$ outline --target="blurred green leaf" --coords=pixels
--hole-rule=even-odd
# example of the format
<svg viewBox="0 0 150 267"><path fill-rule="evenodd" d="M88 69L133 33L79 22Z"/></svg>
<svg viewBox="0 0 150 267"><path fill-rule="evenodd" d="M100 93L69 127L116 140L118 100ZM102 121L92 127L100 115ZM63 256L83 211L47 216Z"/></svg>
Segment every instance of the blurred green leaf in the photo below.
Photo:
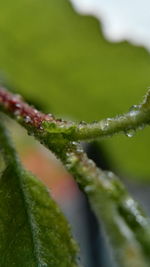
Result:
<svg viewBox="0 0 150 267"><path fill-rule="evenodd" d="M0 266L5 267L12 266L17 267L21 266L26 267L35 267L39 266L44 267L44 266L51 267L76 267L76 246L71 236L69 227L63 215L58 207L51 198L45 186L31 174L22 169L13 149L7 142L3 128L0 125L0 150L3 152L5 164L1 165L0 192L0 262Z"/></svg>
<svg viewBox="0 0 150 267"><path fill-rule="evenodd" d="M127 111L130 106L139 102L146 89L150 84L150 55L142 48L133 46L125 42L114 44L108 42L103 38L98 21L91 17L76 14L68 0L31 0L16 0L12 1L8 0L2 0L1 5L0 28L0 67L2 75L5 74L9 81L10 85L14 87L27 98L39 102L48 111L52 110L55 114L75 118L73 119L90 121L99 119ZM147 156L149 152L150 139L148 137L149 133L146 129L143 135L142 132L134 141L124 138L122 142L122 137L118 138L116 143L115 138L108 142L111 155L114 157L118 168L139 175L147 175L150 171L149 160Z"/></svg>

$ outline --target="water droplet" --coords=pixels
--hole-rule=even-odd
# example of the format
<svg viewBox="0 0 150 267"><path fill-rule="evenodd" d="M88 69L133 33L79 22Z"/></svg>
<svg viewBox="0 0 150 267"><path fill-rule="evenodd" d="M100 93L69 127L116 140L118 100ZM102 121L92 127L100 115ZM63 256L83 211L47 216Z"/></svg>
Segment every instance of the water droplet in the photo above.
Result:
<svg viewBox="0 0 150 267"><path fill-rule="evenodd" d="M15 97L17 100L22 100L22 96L18 94L16 94Z"/></svg>
<svg viewBox="0 0 150 267"><path fill-rule="evenodd" d="M20 116L20 110L19 109L14 111L14 115L18 116L19 114Z"/></svg>
<svg viewBox="0 0 150 267"><path fill-rule="evenodd" d="M60 127L58 128L64 129L65 129L65 128L64 124L62 124L58 126Z"/></svg>
<svg viewBox="0 0 150 267"><path fill-rule="evenodd" d="M125 133L126 136L130 138L134 136L135 134L135 130L133 129L129 129L131 130L127 130Z"/></svg>
<svg viewBox="0 0 150 267"><path fill-rule="evenodd" d="M132 106L131 106L129 111L138 110L139 110L139 106L138 105L134 105Z"/></svg>
<svg viewBox="0 0 150 267"><path fill-rule="evenodd" d="M19 109L21 108L21 105L18 103L16 103L15 106L18 110Z"/></svg>
<svg viewBox="0 0 150 267"><path fill-rule="evenodd" d="M139 112L139 106L137 105L133 105L130 109L129 111L131 111L129 113L131 117L132 115L132 117L137 115Z"/></svg>
<svg viewBox="0 0 150 267"><path fill-rule="evenodd" d="M22 117L20 115L15 112L16 118L18 121L22 119Z"/></svg>
<svg viewBox="0 0 150 267"><path fill-rule="evenodd" d="M25 120L26 123L32 122L31 118L28 116L26 116L24 120Z"/></svg>
<svg viewBox="0 0 150 267"><path fill-rule="evenodd" d="M73 145L75 145L76 147L77 143L78 142L73 141L72 144Z"/></svg>
<svg viewBox="0 0 150 267"><path fill-rule="evenodd" d="M95 168L96 165L95 164L93 160L89 159L88 162L89 166L93 168Z"/></svg>
<svg viewBox="0 0 150 267"><path fill-rule="evenodd" d="M80 123L78 124L82 125L86 125L86 122L84 121L80 121Z"/></svg>
<svg viewBox="0 0 150 267"><path fill-rule="evenodd" d="M100 122L100 126L103 131L107 130L108 126L109 128L109 122L110 124L111 120L110 118L107 119Z"/></svg>
<svg viewBox="0 0 150 267"><path fill-rule="evenodd" d="M87 123L83 121L80 121L79 125L79 129L83 129L86 124L87 126Z"/></svg>
<svg viewBox="0 0 150 267"><path fill-rule="evenodd" d="M101 121L100 123L100 127L103 131L104 130L106 125L105 122L106 121Z"/></svg>
<svg viewBox="0 0 150 267"><path fill-rule="evenodd" d="M59 118L55 120L57 121L55 122L61 123L63 121L61 120L63 119Z"/></svg>
<svg viewBox="0 0 150 267"><path fill-rule="evenodd" d="M93 192L95 190L95 186L91 185L89 185L85 187L85 192L89 193L87 192Z"/></svg>
<svg viewBox="0 0 150 267"><path fill-rule="evenodd" d="M83 151L82 147L77 147L77 152L79 153L83 153Z"/></svg>
<svg viewBox="0 0 150 267"><path fill-rule="evenodd" d="M137 115L139 112L139 110L134 110L130 111L130 116L133 117L137 116Z"/></svg>
<svg viewBox="0 0 150 267"><path fill-rule="evenodd" d="M39 110L35 109L32 111L36 114L39 112L37 111Z"/></svg>
<svg viewBox="0 0 150 267"><path fill-rule="evenodd" d="M52 117L54 116L50 113L46 114L50 117Z"/></svg>
<svg viewBox="0 0 150 267"><path fill-rule="evenodd" d="M114 176L113 172L109 171L105 171L105 172L110 179L114 178Z"/></svg>
<svg viewBox="0 0 150 267"><path fill-rule="evenodd" d="M144 129L146 125L144 123L142 124L138 127L139 130L143 130Z"/></svg>

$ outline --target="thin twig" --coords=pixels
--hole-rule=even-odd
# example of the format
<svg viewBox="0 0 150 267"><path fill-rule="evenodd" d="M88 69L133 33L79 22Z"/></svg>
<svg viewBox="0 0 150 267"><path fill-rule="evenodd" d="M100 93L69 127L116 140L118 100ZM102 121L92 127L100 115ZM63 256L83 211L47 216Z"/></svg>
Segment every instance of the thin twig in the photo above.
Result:
<svg viewBox="0 0 150 267"><path fill-rule="evenodd" d="M78 124L68 121L57 119L51 114L45 114L39 111L25 103L20 97L9 92L3 88L0 88L0 103L1 109L6 112L11 116L15 118L18 122L25 126L28 126L28 130L32 129L44 130L45 133L54 134L61 134L66 140L71 141L91 140L96 138L105 137L111 136L118 133L123 133L129 136L132 136L133 132L138 129L142 129L150 123L150 89L145 97L143 102L139 105L131 107L130 111L122 115L112 118L108 118L97 122L89 123L82 122Z"/></svg>

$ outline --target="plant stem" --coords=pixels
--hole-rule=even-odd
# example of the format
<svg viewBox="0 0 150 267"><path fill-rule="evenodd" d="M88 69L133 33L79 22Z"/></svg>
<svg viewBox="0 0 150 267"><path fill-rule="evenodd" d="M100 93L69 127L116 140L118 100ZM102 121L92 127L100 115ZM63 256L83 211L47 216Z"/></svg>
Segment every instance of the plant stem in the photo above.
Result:
<svg viewBox="0 0 150 267"><path fill-rule="evenodd" d="M17 120L18 122L26 128L30 135L34 135L38 140L53 152L56 156L62 160L68 171L72 174L82 190L86 193L99 220L103 220L104 225L112 244L117 262L124 267L148 267L147 261L150 257L150 222L138 205L129 195L124 187L112 172L104 172L96 167L93 161L89 160L82 150L78 143L72 142L72 140L98 137L99 136L105 136L119 132L137 128L144 125L150 121L150 92L146 95L144 102L135 108L135 107L128 113L113 119L108 119L104 121L92 124L82 125L74 125L73 123L54 119L53 115L46 115L36 110L25 103L17 96L3 89L0 89L0 102L1 110ZM102 129L103 124L108 127Z"/></svg>
<svg viewBox="0 0 150 267"><path fill-rule="evenodd" d="M150 220L145 215L135 200L133 200L117 177L111 172L105 172L95 166L94 162L88 159L79 146L77 145L76 150L68 152L67 157L66 166L68 170L72 174L82 190L86 193L95 212L98 219L103 221L104 229L105 229L113 247L116 261L120 263L120 266L147 266L147 261L144 260L144 254L149 260L150 246Z"/></svg>
<svg viewBox="0 0 150 267"><path fill-rule="evenodd" d="M70 121L61 120L56 118L50 114L45 114L39 111L25 103L20 97L9 92L3 88L0 88L0 103L1 109L15 119L24 126L29 128L29 130L34 131L38 128L38 132L44 130L46 134L61 135L65 139L69 141L91 140L102 137L108 137L118 133L123 133L129 136L132 136L133 132L138 129L142 129L150 123L150 89L145 97L143 102L140 105L131 107L130 111L122 115L117 116L113 118L108 118L97 122L89 123L82 122L78 124Z"/></svg>

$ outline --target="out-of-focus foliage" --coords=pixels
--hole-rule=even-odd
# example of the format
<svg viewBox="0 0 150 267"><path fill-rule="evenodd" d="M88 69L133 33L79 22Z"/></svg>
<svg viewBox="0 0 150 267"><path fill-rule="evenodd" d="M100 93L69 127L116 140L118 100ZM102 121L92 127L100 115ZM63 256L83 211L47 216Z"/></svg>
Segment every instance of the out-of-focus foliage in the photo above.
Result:
<svg viewBox="0 0 150 267"><path fill-rule="evenodd" d="M8 0L2 0L1 5L0 28L0 67L2 75L6 75L10 84L26 97L42 104L46 111L51 111L58 115L68 116L78 120L83 120L90 121L107 117L126 111L130 106L139 102L146 89L150 84L150 56L143 48L135 47L126 42L117 44L113 44L108 42L104 39L100 30L99 23L93 18L76 14L68 0L16 0L12 1ZM126 137L117 137L105 141L109 148L110 154L114 157L114 161L120 169L131 172L137 175L144 175L148 174L150 170L149 159L149 137L150 129L138 134L134 139L130 140Z"/></svg>

